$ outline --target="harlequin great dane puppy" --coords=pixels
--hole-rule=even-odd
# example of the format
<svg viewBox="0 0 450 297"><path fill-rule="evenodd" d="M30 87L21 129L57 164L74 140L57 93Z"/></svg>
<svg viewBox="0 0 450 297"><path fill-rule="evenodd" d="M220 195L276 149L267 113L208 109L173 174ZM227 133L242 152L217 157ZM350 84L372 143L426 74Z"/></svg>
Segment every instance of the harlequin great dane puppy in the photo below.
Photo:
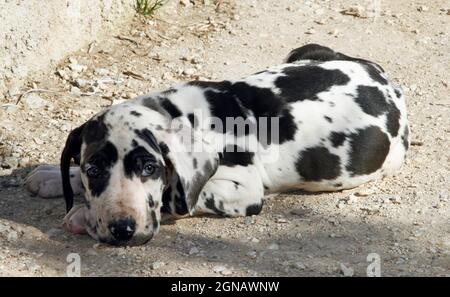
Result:
<svg viewBox="0 0 450 297"><path fill-rule="evenodd" d="M293 50L282 64L241 79L216 82L196 81L179 84L165 91L142 96L108 108L71 132L62 153L60 170L55 167L42 166L30 174L27 180L27 189L43 197L51 197L64 194L68 214L64 218L66 229L75 233L86 232L97 240L115 245L134 245L146 243L158 232L162 215L177 218L204 213L232 217L258 214L262 208L264 195L290 189L303 189L307 191L332 191L352 188L374 179L393 173L401 167L409 144L409 132L404 99L401 90L389 81L381 67L370 61L350 57L319 45L311 44ZM73 196L84 191L85 203L73 208ZM71 159L75 159L80 167L70 167ZM229 120L235 121L233 125L227 125Z"/></svg>

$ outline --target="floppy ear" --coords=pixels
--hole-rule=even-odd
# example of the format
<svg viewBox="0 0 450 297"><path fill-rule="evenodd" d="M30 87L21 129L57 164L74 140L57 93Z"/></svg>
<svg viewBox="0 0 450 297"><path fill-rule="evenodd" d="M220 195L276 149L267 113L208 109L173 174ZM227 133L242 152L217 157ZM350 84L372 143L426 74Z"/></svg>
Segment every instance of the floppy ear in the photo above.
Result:
<svg viewBox="0 0 450 297"><path fill-rule="evenodd" d="M65 199L66 207L67 214L71 209L73 205L73 191L70 182L70 165L72 158L76 158L80 154L82 141L82 133L85 123L79 127L73 130L69 135L66 141L66 143L61 155L60 166L62 178L63 194Z"/></svg>
<svg viewBox="0 0 450 297"><path fill-rule="evenodd" d="M192 213L194 207L204 186L215 173L218 167L219 161L218 154L208 142L204 140L200 132L192 129L188 120L180 117L172 121L171 129L166 130L160 134L164 137L158 142L166 164L166 167L171 173L168 179L169 186L166 190L163 196L163 203L169 203L171 213L175 215L185 215L187 207L187 212Z"/></svg>

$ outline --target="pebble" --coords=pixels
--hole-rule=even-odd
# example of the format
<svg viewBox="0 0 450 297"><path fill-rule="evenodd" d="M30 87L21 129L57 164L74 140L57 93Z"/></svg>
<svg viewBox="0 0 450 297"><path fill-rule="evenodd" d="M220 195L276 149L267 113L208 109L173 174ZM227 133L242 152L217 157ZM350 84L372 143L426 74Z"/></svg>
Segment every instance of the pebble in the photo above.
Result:
<svg viewBox="0 0 450 297"><path fill-rule="evenodd" d="M306 265L302 262L299 261L295 262L293 266L298 269L302 270L306 269Z"/></svg>
<svg viewBox="0 0 450 297"><path fill-rule="evenodd" d="M78 87L74 86L72 86L70 90L71 94L79 96L80 94L81 96L81 91Z"/></svg>
<svg viewBox="0 0 450 297"><path fill-rule="evenodd" d="M277 250L279 249L279 245L275 243L270 244L267 248L269 250Z"/></svg>
<svg viewBox="0 0 450 297"><path fill-rule="evenodd" d="M75 79L73 83L74 83L75 86L79 88L83 88L87 86L88 82L89 81L82 79L78 78L76 79Z"/></svg>
<svg viewBox="0 0 450 297"><path fill-rule="evenodd" d="M165 265L165 263L161 261L156 261L152 263L151 268L152 270L156 270L159 269Z"/></svg>
<svg viewBox="0 0 450 297"><path fill-rule="evenodd" d="M429 10L429 7L428 7L424 5L421 5L417 7L417 10L420 12L425 12Z"/></svg>
<svg viewBox="0 0 450 297"><path fill-rule="evenodd" d="M94 72L96 75L105 76L109 74L109 70L104 68L96 68L94 71Z"/></svg>
<svg viewBox="0 0 450 297"><path fill-rule="evenodd" d="M188 68L184 70L183 73L185 75L190 76L195 74L196 72L197 71L193 68Z"/></svg>
<svg viewBox="0 0 450 297"><path fill-rule="evenodd" d="M19 159L17 157L11 156L7 156L9 157L4 157L2 161L1 162L1 167L7 169L14 169L18 167L19 163Z"/></svg>
<svg viewBox="0 0 450 297"><path fill-rule="evenodd" d="M17 232L13 230L9 232L7 236L7 240L10 242L13 242L17 240L19 236Z"/></svg>
<svg viewBox="0 0 450 297"><path fill-rule="evenodd" d="M389 201L390 201L395 204L399 204L401 203L401 199L399 195L392 195L387 197Z"/></svg>
<svg viewBox="0 0 450 297"><path fill-rule="evenodd" d="M255 251L251 251L246 254L246 255L251 258L254 259L257 257L257 252Z"/></svg>
<svg viewBox="0 0 450 297"><path fill-rule="evenodd" d="M189 255L199 254L197 253L199 253L199 249L198 248L194 246L195 247L192 247L189 251Z"/></svg>
<svg viewBox="0 0 450 297"><path fill-rule="evenodd" d="M354 275L354 271L351 267L347 267L345 264L341 263L340 264L340 270L343 275L347 277L352 277Z"/></svg>
<svg viewBox="0 0 450 297"><path fill-rule="evenodd" d="M283 223L284 224L289 222L284 218L279 218L275 221L278 223Z"/></svg>
<svg viewBox="0 0 450 297"><path fill-rule="evenodd" d="M226 270L226 267L221 265L218 265L213 267L213 272L217 273L221 273L222 271Z"/></svg>
<svg viewBox="0 0 450 297"><path fill-rule="evenodd" d="M52 105L49 101L42 99L39 95L32 93L31 93L26 96L23 97L21 101L24 105L31 109L41 109L45 107L52 106Z"/></svg>
<svg viewBox="0 0 450 297"><path fill-rule="evenodd" d="M298 209L294 209L290 211L290 214L302 217L306 215L309 212L305 209L300 208Z"/></svg>
<svg viewBox="0 0 450 297"><path fill-rule="evenodd" d="M9 103L7 104L2 104L1 108L8 113L14 113L17 109L17 105L13 104L9 104Z"/></svg>
<svg viewBox="0 0 450 297"><path fill-rule="evenodd" d="M48 238L52 239L53 238L58 237L64 233L65 232L61 229L56 228L52 228L50 229L46 232L45 233L48 237Z"/></svg>
<svg viewBox="0 0 450 297"><path fill-rule="evenodd" d="M356 195L353 194L349 195L347 198L346 196L345 202L346 200L347 204L353 204L358 202L358 197Z"/></svg>
<svg viewBox="0 0 450 297"><path fill-rule="evenodd" d="M361 189L354 193L355 196L362 197L370 196L370 195L374 194L374 191L370 189Z"/></svg>

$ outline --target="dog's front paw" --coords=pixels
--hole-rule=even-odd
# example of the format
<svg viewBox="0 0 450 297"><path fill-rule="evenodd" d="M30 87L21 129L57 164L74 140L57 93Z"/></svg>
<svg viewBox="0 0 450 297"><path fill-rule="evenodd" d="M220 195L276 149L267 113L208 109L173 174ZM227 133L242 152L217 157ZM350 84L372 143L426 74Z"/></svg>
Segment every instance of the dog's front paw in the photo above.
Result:
<svg viewBox="0 0 450 297"><path fill-rule="evenodd" d="M25 181L25 185L27 190L33 194L43 198L52 198L59 197L63 195L61 172L59 166L47 165L41 165L32 171L27 177ZM74 167L70 171L71 179L71 183L75 194L80 194L79 169L80 168Z"/></svg>

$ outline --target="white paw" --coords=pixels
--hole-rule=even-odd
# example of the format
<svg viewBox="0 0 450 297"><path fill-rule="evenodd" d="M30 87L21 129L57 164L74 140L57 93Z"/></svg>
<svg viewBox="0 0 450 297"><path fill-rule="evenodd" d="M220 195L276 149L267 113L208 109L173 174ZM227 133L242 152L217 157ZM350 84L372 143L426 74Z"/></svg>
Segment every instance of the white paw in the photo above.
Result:
<svg viewBox="0 0 450 297"><path fill-rule="evenodd" d="M25 181L25 185L27 190L33 194L43 198L50 198L59 197L63 195L62 185L62 181L60 169L58 166L48 165L41 165L32 171L27 177ZM74 194L78 194L82 191L79 174L79 167L72 167L70 170L72 189L73 187Z"/></svg>

